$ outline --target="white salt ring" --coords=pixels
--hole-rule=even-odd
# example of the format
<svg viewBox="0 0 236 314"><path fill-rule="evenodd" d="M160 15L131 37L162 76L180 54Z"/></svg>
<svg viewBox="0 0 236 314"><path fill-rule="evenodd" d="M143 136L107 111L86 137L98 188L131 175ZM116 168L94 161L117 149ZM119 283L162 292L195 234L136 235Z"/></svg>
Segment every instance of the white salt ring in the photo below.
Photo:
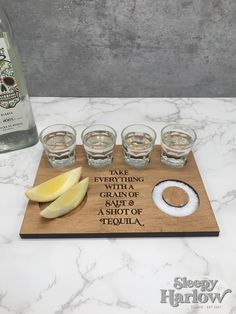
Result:
<svg viewBox="0 0 236 314"><path fill-rule="evenodd" d="M171 180L167 180L161 182L155 186L152 193L152 197L155 204L160 210L169 215L176 217L182 217L190 215L194 213L197 209L199 205L199 199L197 194L194 190L193 188L183 182L179 181ZM189 201L185 206L179 207L172 206L166 203L163 199L162 195L163 191L168 187L178 187L182 189L188 194L189 200Z"/></svg>

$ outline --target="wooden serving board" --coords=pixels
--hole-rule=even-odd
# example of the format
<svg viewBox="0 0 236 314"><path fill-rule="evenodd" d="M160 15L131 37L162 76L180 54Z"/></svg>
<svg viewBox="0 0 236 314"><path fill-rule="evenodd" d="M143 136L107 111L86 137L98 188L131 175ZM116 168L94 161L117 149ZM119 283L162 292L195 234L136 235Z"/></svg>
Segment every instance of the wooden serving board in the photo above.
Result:
<svg viewBox="0 0 236 314"><path fill-rule="evenodd" d="M143 169L132 168L124 164L122 146L116 146L112 165L108 168L96 169L88 167L83 146L77 146L77 162L71 168L83 166L83 178L88 176L90 180L89 189L86 197L81 205L63 217L49 220L41 217L39 213L46 206L29 200L20 232L21 238L56 238L79 237L135 237L158 236L219 236L219 228L192 153L190 155L186 167L179 169L168 168L160 163L160 146L155 146L148 166ZM199 207L192 215L184 217L174 217L166 214L158 209L152 199L152 190L156 184L165 180L180 180L193 187L198 194L200 201ZM49 164L45 155L43 155L39 167L34 185L37 185L67 170L60 170L52 168Z"/></svg>

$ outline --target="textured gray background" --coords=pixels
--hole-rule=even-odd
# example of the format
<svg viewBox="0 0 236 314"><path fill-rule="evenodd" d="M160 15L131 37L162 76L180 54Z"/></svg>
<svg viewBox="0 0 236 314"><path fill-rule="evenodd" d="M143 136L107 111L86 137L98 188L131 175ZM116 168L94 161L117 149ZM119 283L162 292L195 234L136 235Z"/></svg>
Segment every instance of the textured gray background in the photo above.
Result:
<svg viewBox="0 0 236 314"><path fill-rule="evenodd" d="M186 96L236 96L236 0L230 0L7 0L3 1L11 18L28 83L30 94L34 96L153 96L181 97Z"/></svg>

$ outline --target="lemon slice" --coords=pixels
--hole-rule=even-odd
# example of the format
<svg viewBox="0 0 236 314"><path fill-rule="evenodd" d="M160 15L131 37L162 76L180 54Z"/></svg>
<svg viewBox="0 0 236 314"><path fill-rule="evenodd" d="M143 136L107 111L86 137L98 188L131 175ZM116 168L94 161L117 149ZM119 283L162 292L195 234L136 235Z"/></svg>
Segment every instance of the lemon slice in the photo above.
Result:
<svg viewBox="0 0 236 314"><path fill-rule="evenodd" d="M41 216L45 218L55 218L64 215L72 210L78 206L83 200L86 194L88 187L89 182L89 178L88 177L84 179L81 182L77 183L73 186L67 191L42 211L40 213Z"/></svg>
<svg viewBox="0 0 236 314"><path fill-rule="evenodd" d="M77 183L80 178L82 170L81 166L72 170L68 171L49 180L29 190L25 193L27 197L31 200L41 202L46 202L54 200L65 192L70 188L76 183Z"/></svg>

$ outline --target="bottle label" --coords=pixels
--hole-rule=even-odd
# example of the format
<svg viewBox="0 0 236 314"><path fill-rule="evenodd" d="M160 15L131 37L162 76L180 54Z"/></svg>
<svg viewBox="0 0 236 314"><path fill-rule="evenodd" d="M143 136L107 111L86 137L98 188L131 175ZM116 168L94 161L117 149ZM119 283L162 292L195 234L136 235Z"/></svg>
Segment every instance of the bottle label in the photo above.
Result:
<svg viewBox="0 0 236 314"><path fill-rule="evenodd" d="M8 42L2 37L0 40L0 135L6 134L11 132L24 130L28 128L28 123L27 119L24 115L23 105L20 98L20 92L18 88L16 79L14 71L7 48Z"/></svg>

